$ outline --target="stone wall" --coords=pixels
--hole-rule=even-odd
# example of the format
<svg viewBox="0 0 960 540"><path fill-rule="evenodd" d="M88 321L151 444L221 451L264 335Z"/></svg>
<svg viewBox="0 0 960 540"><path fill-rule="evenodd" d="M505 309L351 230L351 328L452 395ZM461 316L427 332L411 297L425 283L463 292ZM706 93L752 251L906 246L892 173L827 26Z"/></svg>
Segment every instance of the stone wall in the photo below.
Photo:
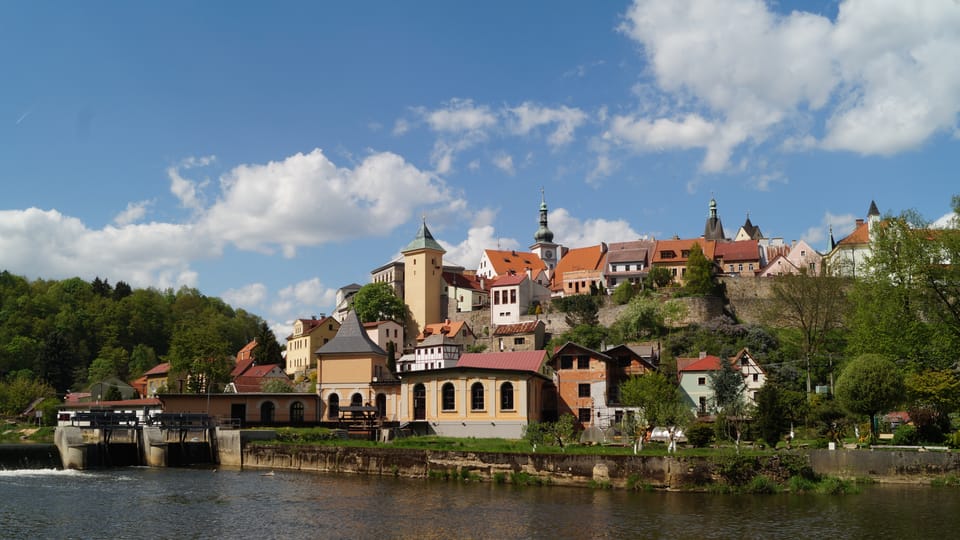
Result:
<svg viewBox="0 0 960 540"><path fill-rule="evenodd" d="M814 471L820 474L849 478L866 477L885 482L915 482L928 478L951 474L955 475L960 474L960 454L947 452L932 452L900 450L860 450L815 450L810 453L811 465Z"/></svg>
<svg viewBox="0 0 960 540"><path fill-rule="evenodd" d="M716 480L716 461L703 456L634 456L630 455L598 456L585 455L457 452L384 448L352 448L348 447L259 445L251 444L243 449L243 468L288 469L306 471L366 474L426 478L436 475L468 476L491 482L498 477L509 483L513 473L523 473L549 484L578 486L603 485L624 489L630 482L671 489L687 489L693 486L704 486ZM778 455L757 458L757 471L776 479L784 480L791 476Z"/></svg>

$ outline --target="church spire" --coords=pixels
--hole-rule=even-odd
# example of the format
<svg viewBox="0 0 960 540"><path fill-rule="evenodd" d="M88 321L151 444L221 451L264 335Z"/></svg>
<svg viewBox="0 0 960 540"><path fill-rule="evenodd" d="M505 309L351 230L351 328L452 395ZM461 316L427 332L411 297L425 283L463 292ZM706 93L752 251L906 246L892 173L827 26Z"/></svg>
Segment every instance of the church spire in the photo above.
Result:
<svg viewBox="0 0 960 540"><path fill-rule="evenodd" d="M547 219L548 209L545 201L544 190L541 186L541 203L539 213L539 227L534 236L535 243L552 243L554 234L548 227L548 223Z"/></svg>

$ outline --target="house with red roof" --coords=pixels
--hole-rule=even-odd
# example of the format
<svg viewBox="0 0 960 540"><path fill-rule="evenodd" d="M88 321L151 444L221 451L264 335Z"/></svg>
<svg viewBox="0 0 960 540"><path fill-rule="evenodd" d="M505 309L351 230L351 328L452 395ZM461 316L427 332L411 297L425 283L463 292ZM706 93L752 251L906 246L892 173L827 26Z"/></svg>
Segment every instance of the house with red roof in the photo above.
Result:
<svg viewBox="0 0 960 540"><path fill-rule="evenodd" d="M612 293L622 282L628 282L634 285L639 285L647 275L653 251L657 242L653 240L636 240L638 241L618 242L610 243L606 258L606 267L604 271L607 292Z"/></svg>
<svg viewBox="0 0 960 540"><path fill-rule="evenodd" d="M679 239L675 238L670 240L658 240L654 249L654 254L650 266L665 267L670 273L674 283L680 285L684 283L687 261L693 244L699 244L702 251L708 260L715 261L715 253L718 242L714 240L696 239Z"/></svg>
<svg viewBox="0 0 960 540"><path fill-rule="evenodd" d="M590 294L595 291L605 291L606 283L604 276L604 270L608 248L607 244L602 243L598 245L569 249L564 256L558 263L553 273L550 288L553 295L560 297L581 294Z"/></svg>
<svg viewBox="0 0 960 540"><path fill-rule="evenodd" d="M154 397L159 391L168 387L168 381L170 370L170 364L166 362L157 365L145 372L142 378L144 378L144 390L143 395L146 397Z"/></svg>
<svg viewBox="0 0 960 540"><path fill-rule="evenodd" d="M232 382L227 385L225 392L230 393L241 393L262 392L265 384L272 380L278 380L290 384L290 379L279 365L275 364L269 364L267 365L251 365L239 375L233 377Z"/></svg>
<svg viewBox="0 0 960 540"><path fill-rule="evenodd" d="M551 296L550 289L531 279L528 274L509 274L498 277L491 283L490 288L491 303L490 307L491 325L512 324L520 321L521 316L528 314L532 306L547 304Z"/></svg>
<svg viewBox="0 0 960 540"><path fill-rule="evenodd" d="M773 259L762 270L758 275L762 277L767 277L798 274L804 272L812 276L822 275L823 256L804 241L800 240L794 244L788 252Z"/></svg>
<svg viewBox="0 0 960 540"><path fill-rule="evenodd" d="M442 276L447 286L447 296L450 303L448 307L448 313L470 312L479 310L489 305L489 292L474 273L443 271Z"/></svg>
<svg viewBox="0 0 960 540"><path fill-rule="evenodd" d="M724 360L716 356L702 353L696 358L676 358L680 389L691 408L700 416L712 414L714 403L714 393L710 384L710 376L723 368L721 362L726 361L743 376L744 390L743 396L748 404L755 404L756 393L762 387L766 380L765 372L752 356L747 348L743 348L735 355Z"/></svg>
<svg viewBox="0 0 960 540"><path fill-rule="evenodd" d="M823 262L827 269L832 275L846 277L857 277L864 273L867 260L872 255L872 244L871 237L873 229L879 221L880 213L874 201L871 201L867 214L867 219L856 219L855 230L834 245L832 239L832 225L831 229L831 251L823 257Z"/></svg>
<svg viewBox="0 0 960 540"><path fill-rule="evenodd" d="M544 321L538 319L516 323L497 325L492 334L492 349L499 352L512 351L526 351L543 349L546 343L546 326Z"/></svg>
<svg viewBox="0 0 960 540"><path fill-rule="evenodd" d="M296 377L305 377L308 373L316 368L316 358L313 352L323 345L333 339L342 324L332 317L324 316L322 314L318 317L305 318L297 319L294 323L292 332L286 339L287 343L286 350L286 366L285 370L288 375Z"/></svg>
<svg viewBox="0 0 960 540"><path fill-rule="evenodd" d="M762 262L761 251L758 240L749 239L740 241L724 242L717 242L714 253L714 260L719 266L725 275L739 277L754 277L760 271Z"/></svg>
<svg viewBox="0 0 960 540"><path fill-rule="evenodd" d="M545 286L550 282L547 273L547 266L536 253L487 249L482 255L476 273L476 278L488 281L501 276L527 274L533 281Z"/></svg>
<svg viewBox="0 0 960 540"><path fill-rule="evenodd" d="M516 352L464 353L454 367L408 372L401 379L399 412L401 424L417 433L459 437L497 437L517 439L522 437L525 427L529 422L542 420L545 391L552 385L553 372L547 364L548 356L545 350Z"/></svg>

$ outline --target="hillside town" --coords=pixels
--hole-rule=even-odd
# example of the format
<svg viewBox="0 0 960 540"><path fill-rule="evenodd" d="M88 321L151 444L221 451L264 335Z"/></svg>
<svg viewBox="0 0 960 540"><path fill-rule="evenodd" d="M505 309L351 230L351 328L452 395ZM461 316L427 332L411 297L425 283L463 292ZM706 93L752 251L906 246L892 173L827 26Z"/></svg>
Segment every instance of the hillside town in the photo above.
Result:
<svg viewBox="0 0 960 540"><path fill-rule="evenodd" d="M541 192L538 224L529 251L485 249L475 270L443 260L445 251L429 230L425 218L398 258L370 271L370 284L387 287L403 303L407 317L362 322L352 302L364 287L354 283L340 288L334 313L298 318L286 340L284 364L258 363L256 339L237 352L227 386L196 393L184 392L185 375L173 373L168 362L157 365L129 384L116 380L108 385L125 388L120 400L109 401L90 392L68 394L64 410L77 411L97 406L143 410L145 415L161 412L205 413L237 426L326 425L370 432L397 429L409 433L465 437L521 438L530 421L552 421L571 414L580 430L615 428L637 410L621 403L619 386L631 377L659 371L662 345L658 340L605 344L598 348L554 339L566 328L550 307L555 300L580 295L607 297L619 288L681 287L687 278L689 256L698 248L710 263L713 276L753 283L776 276L798 274L856 276L870 252L870 238L881 217L874 201L851 234L835 242L831 234L829 251L822 254L805 242L766 237L748 216L732 236L723 226L716 200L710 199L702 236L694 238L644 239L576 247L564 246L549 228L547 204ZM746 347L730 356L723 358L703 352L696 356L675 358L675 381L690 412L704 419L710 416L714 399L710 376L730 366L742 377L744 402L753 404L768 375Z"/></svg>

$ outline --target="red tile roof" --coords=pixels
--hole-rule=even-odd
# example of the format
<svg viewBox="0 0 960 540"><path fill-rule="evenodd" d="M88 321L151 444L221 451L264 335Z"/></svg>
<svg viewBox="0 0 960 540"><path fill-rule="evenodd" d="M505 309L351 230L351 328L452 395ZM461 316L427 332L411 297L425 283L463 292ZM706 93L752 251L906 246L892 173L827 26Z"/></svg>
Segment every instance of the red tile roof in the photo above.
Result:
<svg viewBox="0 0 960 540"><path fill-rule="evenodd" d="M680 368L681 360L679 357L677 360L678 368L678 372L705 371L716 371L721 369L721 360L718 356L708 355L704 357L696 359L682 359L685 360L694 360L694 361Z"/></svg>
<svg viewBox="0 0 960 540"><path fill-rule="evenodd" d="M536 331L538 326L544 325L543 321L536 320L519 323L500 325L494 330L493 335L507 335L532 333Z"/></svg>
<svg viewBox="0 0 960 540"><path fill-rule="evenodd" d="M241 375L255 362L254 358L246 358L238 361L230 374L231 377L236 377Z"/></svg>
<svg viewBox="0 0 960 540"><path fill-rule="evenodd" d="M688 252L695 243L699 244L705 256L710 260L714 260L717 242L713 240L695 239L679 239L675 240L661 240L657 241L653 257L651 264L686 264L687 257L683 252ZM663 255L668 252L673 252L673 257L667 257Z"/></svg>
<svg viewBox="0 0 960 540"><path fill-rule="evenodd" d="M421 332L417 337L418 342L422 340L428 336L434 334L441 334L453 337L458 335L463 329L467 329L472 335L472 329L471 331L464 321L452 321L448 320L442 323L432 323L426 324Z"/></svg>
<svg viewBox="0 0 960 540"><path fill-rule="evenodd" d="M478 368L517 371L539 372L543 364L547 358L546 351L542 350L534 351L501 352L485 353L466 353L461 356L456 366L458 368Z"/></svg>
<svg viewBox="0 0 960 540"><path fill-rule="evenodd" d="M748 261L756 261L760 260L758 240L743 240L745 241L725 242L717 242L715 250L715 258L725 262Z"/></svg>
<svg viewBox="0 0 960 540"><path fill-rule="evenodd" d="M145 371L144 376L161 375L169 373L170 364L166 362L156 365L146 372Z"/></svg>
<svg viewBox="0 0 960 540"><path fill-rule="evenodd" d="M838 245L843 245L866 244L870 242L869 233L869 222L858 220L857 226L852 233L838 242Z"/></svg>
<svg viewBox="0 0 960 540"><path fill-rule="evenodd" d="M523 252L486 249L485 253L494 270L497 275L518 274L525 274L526 269L529 268L535 272L547 269L546 265L537 254L530 252Z"/></svg>
<svg viewBox="0 0 960 540"><path fill-rule="evenodd" d="M607 245L602 243L598 245L581 248L570 249L557 264L552 276L551 290L561 290L563 286L563 274L567 272L584 271L584 270L591 271L602 270L605 264L607 249Z"/></svg>
<svg viewBox="0 0 960 540"><path fill-rule="evenodd" d="M503 286L507 286L518 285L527 279L527 275L525 274L507 275L503 275L499 276L491 283L490 288Z"/></svg>
<svg viewBox="0 0 960 540"><path fill-rule="evenodd" d="M243 376L250 377L263 377L267 375L271 371L275 368L280 366L276 364L269 364L267 365L259 365L251 367L243 373Z"/></svg>
<svg viewBox="0 0 960 540"><path fill-rule="evenodd" d="M449 287L450 286L472 290L480 291L484 290L476 276L452 272L443 272L442 276Z"/></svg>

